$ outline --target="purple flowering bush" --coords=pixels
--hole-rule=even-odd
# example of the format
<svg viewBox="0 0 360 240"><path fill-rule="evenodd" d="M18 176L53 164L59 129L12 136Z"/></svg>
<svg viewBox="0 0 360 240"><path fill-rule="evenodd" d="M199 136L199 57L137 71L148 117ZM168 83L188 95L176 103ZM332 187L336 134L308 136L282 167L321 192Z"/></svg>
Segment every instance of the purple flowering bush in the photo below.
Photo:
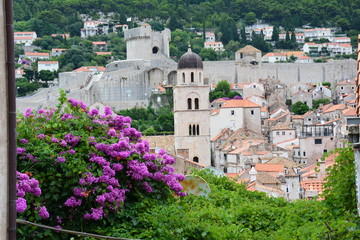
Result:
<svg viewBox="0 0 360 240"><path fill-rule="evenodd" d="M85 104L75 99L66 99L64 91L61 91L61 95L57 109L33 111L29 109L17 119L17 140L18 181L17 186L18 194L17 207L18 217L31 221L39 222L60 228L83 230L89 230L93 226L113 221L118 213L125 211L124 204L140 202L144 199L165 199L174 195L183 196L185 195L179 182L185 178L181 175L175 173L172 166L174 159L168 155L163 150L156 154L150 152L149 143L141 138L142 134L131 126L131 118L116 115L107 106L103 115L96 109L89 110Z"/></svg>

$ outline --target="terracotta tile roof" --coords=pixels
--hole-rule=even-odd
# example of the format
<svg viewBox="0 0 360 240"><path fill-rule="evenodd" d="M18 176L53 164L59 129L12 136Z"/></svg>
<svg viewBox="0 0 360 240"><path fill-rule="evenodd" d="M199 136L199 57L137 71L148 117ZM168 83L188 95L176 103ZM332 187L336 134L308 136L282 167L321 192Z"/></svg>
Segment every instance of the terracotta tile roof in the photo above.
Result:
<svg viewBox="0 0 360 240"><path fill-rule="evenodd" d="M260 112L268 112L268 110L266 106L262 106L260 110L262 111Z"/></svg>
<svg viewBox="0 0 360 240"><path fill-rule="evenodd" d="M327 125L334 122L342 120L339 118L339 119L335 119L325 122L324 125ZM322 125L324 124L320 124L318 125Z"/></svg>
<svg viewBox="0 0 360 240"><path fill-rule="evenodd" d="M302 115L292 115L291 117L294 119L302 119L305 117Z"/></svg>
<svg viewBox="0 0 360 240"><path fill-rule="evenodd" d="M263 163L259 163L255 165L255 170L259 172L284 172L284 165L282 164L271 164Z"/></svg>
<svg viewBox="0 0 360 240"><path fill-rule="evenodd" d="M279 184L282 182L276 178L265 172L258 172L256 176L256 180L263 184Z"/></svg>
<svg viewBox="0 0 360 240"><path fill-rule="evenodd" d="M269 192L278 193L280 195L284 195L284 192L278 189L270 187L271 186L266 186L258 182L257 182L253 188L256 190L254 191L259 191L264 190Z"/></svg>
<svg viewBox="0 0 360 240"><path fill-rule="evenodd" d="M216 115L220 113L220 109L212 109L211 112L212 117L214 115Z"/></svg>
<svg viewBox="0 0 360 240"><path fill-rule="evenodd" d="M15 69L15 74L22 74L23 75L24 74L24 70L22 69Z"/></svg>
<svg viewBox="0 0 360 240"><path fill-rule="evenodd" d="M311 57L305 56L301 56L296 59L302 60L305 59L313 59Z"/></svg>
<svg viewBox="0 0 360 240"><path fill-rule="evenodd" d="M99 66L85 66L81 67L77 69L76 69L72 71L79 72L91 72L98 71L103 72L107 69L105 67Z"/></svg>
<svg viewBox="0 0 360 240"><path fill-rule="evenodd" d="M226 176L229 178L236 178L241 174L239 173L226 173Z"/></svg>
<svg viewBox="0 0 360 240"><path fill-rule="evenodd" d="M347 103L352 104L350 103L355 103L356 99L351 100L347 101Z"/></svg>
<svg viewBox="0 0 360 240"><path fill-rule="evenodd" d="M109 52L95 52L97 56L98 55L110 55L113 53Z"/></svg>
<svg viewBox="0 0 360 240"><path fill-rule="evenodd" d="M294 141L298 138L291 138L293 139L284 140L286 141L279 142L273 145L277 145L275 146L288 142Z"/></svg>
<svg viewBox="0 0 360 240"><path fill-rule="evenodd" d="M50 56L50 54L48 53L37 53L33 52L35 53L27 52L26 51L25 56Z"/></svg>
<svg viewBox="0 0 360 240"><path fill-rule="evenodd" d="M34 38L30 36L29 36L16 36L15 35L14 40L30 40Z"/></svg>
<svg viewBox="0 0 360 240"><path fill-rule="evenodd" d="M52 37L56 37L59 36L65 38L70 38L70 34L51 34Z"/></svg>
<svg viewBox="0 0 360 240"><path fill-rule="evenodd" d="M91 43L94 45L106 45L106 42L104 41L95 41Z"/></svg>
<svg viewBox="0 0 360 240"><path fill-rule="evenodd" d="M211 141L215 141L220 138L227 129L226 128L224 129L217 135L211 139Z"/></svg>
<svg viewBox="0 0 360 240"><path fill-rule="evenodd" d="M258 151L254 154L259 155L265 155L271 153L270 151Z"/></svg>
<svg viewBox="0 0 360 240"><path fill-rule="evenodd" d="M285 123L278 123L269 130L292 130L295 128L290 127L290 125Z"/></svg>
<svg viewBox="0 0 360 240"><path fill-rule="evenodd" d="M220 42L205 42L205 45L210 45L214 44L219 45L223 43Z"/></svg>
<svg viewBox="0 0 360 240"><path fill-rule="evenodd" d="M276 118L269 118L268 121L274 122L272 121L277 121L277 120L282 118L289 114L289 112L287 112L285 113L280 116Z"/></svg>
<svg viewBox="0 0 360 240"><path fill-rule="evenodd" d="M32 34L37 33L33 31L31 32L14 32L14 35L23 34Z"/></svg>
<svg viewBox="0 0 360 240"><path fill-rule="evenodd" d="M304 55L306 54L302 51L291 51L283 53L287 55L285 56L291 57L289 56L299 57Z"/></svg>
<svg viewBox="0 0 360 240"><path fill-rule="evenodd" d="M236 52L261 52L260 50L250 45L245 46L244 48L242 48Z"/></svg>
<svg viewBox="0 0 360 240"><path fill-rule="evenodd" d="M273 157L273 158L269 160L266 164L280 164L287 168L288 170L288 174L285 175L297 175L294 171L293 167L294 168L303 168L303 165L295 162L292 160L287 158L281 157Z"/></svg>
<svg viewBox="0 0 360 240"><path fill-rule="evenodd" d="M240 83L238 84L230 84L230 89L242 89L245 87L243 86L251 83ZM216 85L215 86L216 88Z"/></svg>
<svg viewBox="0 0 360 240"><path fill-rule="evenodd" d="M302 116L305 117L309 116L314 113L314 111L309 111L307 112Z"/></svg>
<svg viewBox="0 0 360 240"><path fill-rule="evenodd" d="M38 61L38 64L58 64L58 61Z"/></svg>
<svg viewBox="0 0 360 240"><path fill-rule="evenodd" d="M336 37L333 39L346 39L350 40L350 38L348 37Z"/></svg>
<svg viewBox="0 0 360 240"><path fill-rule="evenodd" d="M325 105L322 107L317 108L322 111L325 111L334 105L333 103L330 103Z"/></svg>
<svg viewBox="0 0 360 240"><path fill-rule="evenodd" d="M227 100L222 106L221 108L259 108L261 107L257 104L253 102L246 99L236 100L238 99L230 99L232 100Z"/></svg>
<svg viewBox="0 0 360 240"><path fill-rule="evenodd" d="M282 53L271 52L266 54L262 57L278 56L285 56L286 58L286 54Z"/></svg>
<svg viewBox="0 0 360 240"><path fill-rule="evenodd" d="M355 85L356 84L355 80L351 80L347 79L348 80L344 80L337 83L337 85Z"/></svg>
<svg viewBox="0 0 360 240"><path fill-rule="evenodd" d="M323 113L327 113L338 110L342 110L346 108L346 105L344 104L336 104L338 105L333 105L333 106L324 111L323 112Z"/></svg>
<svg viewBox="0 0 360 240"><path fill-rule="evenodd" d="M64 51L68 49L54 48L53 47L52 52Z"/></svg>
<svg viewBox="0 0 360 240"><path fill-rule="evenodd" d="M350 108L346 109L342 111L343 115L348 116L356 116L357 114L356 113L356 109L354 108Z"/></svg>

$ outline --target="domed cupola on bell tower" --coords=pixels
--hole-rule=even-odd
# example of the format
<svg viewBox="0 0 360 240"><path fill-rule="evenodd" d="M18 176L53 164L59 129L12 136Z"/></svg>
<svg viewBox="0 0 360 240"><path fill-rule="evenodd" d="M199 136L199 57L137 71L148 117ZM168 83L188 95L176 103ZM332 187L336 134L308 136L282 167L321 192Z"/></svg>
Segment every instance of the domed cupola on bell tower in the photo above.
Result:
<svg viewBox="0 0 360 240"><path fill-rule="evenodd" d="M177 75L177 84L179 85L192 84L204 84L203 77L203 63L201 57L195 53L194 54L189 46L188 52L182 55L179 60L178 62L177 69L178 74Z"/></svg>
<svg viewBox="0 0 360 240"><path fill-rule="evenodd" d="M200 56L192 52L190 48L189 48L187 53L181 56L178 62L177 77L177 85L173 88L175 137L175 148L177 153L181 155L187 153L185 157L188 159L206 166L210 165L211 161L210 156L210 122L209 95L210 87L204 83L203 70L203 63Z"/></svg>

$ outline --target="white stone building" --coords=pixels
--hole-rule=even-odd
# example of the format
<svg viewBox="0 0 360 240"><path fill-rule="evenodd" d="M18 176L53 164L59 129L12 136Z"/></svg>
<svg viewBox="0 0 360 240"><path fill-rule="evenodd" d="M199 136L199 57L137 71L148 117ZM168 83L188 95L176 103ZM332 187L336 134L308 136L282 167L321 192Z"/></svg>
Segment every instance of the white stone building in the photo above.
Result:
<svg viewBox="0 0 360 240"><path fill-rule="evenodd" d="M85 38L91 36L99 35L104 34L108 34L109 26L108 22L100 21L84 21L84 26L81 30L81 38Z"/></svg>
<svg viewBox="0 0 360 240"><path fill-rule="evenodd" d="M58 61L38 61L38 72L40 72L42 70L57 71L59 69L59 65Z"/></svg>
<svg viewBox="0 0 360 240"><path fill-rule="evenodd" d="M273 63L278 62L283 62L287 61L287 57L286 54L282 53L279 53L271 52L266 54L262 57L262 61L265 62Z"/></svg>
<svg viewBox="0 0 360 240"><path fill-rule="evenodd" d="M36 32L14 32L14 40L15 44L22 44L31 45L33 42L37 37L37 36Z"/></svg>
<svg viewBox="0 0 360 240"><path fill-rule="evenodd" d="M322 38L327 39L330 41L332 41L333 37L333 34L331 29L329 28L318 28L314 29L303 29L304 37L309 39L309 41L312 41L316 39L320 39Z"/></svg>
<svg viewBox="0 0 360 240"><path fill-rule="evenodd" d="M215 137L218 134L225 128L229 128L235 130L241 128L245 128L261 134L261 114L259 105L250 101L246 99L232 99L230 100L220 100L219 109L213 112L210 119L210 132L211 138Z"/></svg>
<svg viewBox="0 0 360 240"><path fill-rule="evenodd" d="M204 42L204 48L210 48L216 51L224 51L224 47L222 42Z"/></svg>
<svg viewBox="0 0 360 240"><path fill-rule="evenodd" d="M48 53L44 53L30 52L26 52L25 55L25 57L31 59L29 60L34 61L38 59L50 59L50 54Z"/></svg>

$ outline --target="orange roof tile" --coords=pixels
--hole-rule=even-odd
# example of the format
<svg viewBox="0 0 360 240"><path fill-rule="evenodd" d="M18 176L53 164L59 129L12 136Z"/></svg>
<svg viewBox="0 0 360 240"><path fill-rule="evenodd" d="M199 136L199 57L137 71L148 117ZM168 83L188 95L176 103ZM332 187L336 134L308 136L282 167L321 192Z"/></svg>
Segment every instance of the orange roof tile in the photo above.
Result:
<svg viewBox="0 0 360 240"><path fill-rule="evenodd" d="M95 41L91 43L94 45L106 45L106 42L104 41Z"/></svg>
<svg viewBox="0 0 360 240"><path fill-rule="evenodd" d="M297 139L298 138L291 138L293 139L284 140L286 141L279 142L273 145L275 145L283 144L284 143L293 141Z"/></svg>
<svg viewBox="0 0 360 240"><path fill-rule="evenodd" d="M245 46L244 48L242 48L236 52L261 52L260 50L250 45Z"/></svg>
<svg viewBox="0 0 360 240"><path fill-rule="evenodd" d="M342 113L346 116L356 116L357 114L356 113L356 109L354 108L349 108L342 111Z"/></svg>
<svg viewBox="0 0 360 240"><path fill-rule="evenodd" d="M38 64L58 64L58 61L38 61Z"/></svg>
<svg viewBox="0 0 360 240"><path fill-rule="evenodd" d="M106 68L101 66L84 66L82 67L81 67L77 69L76 69L72 71L79 72L93 72L94 70L98 71L103 72L107 69Z"/></svg>
<svg viewBox="0 0 360 240"><path fill-rule="evenodd" d="M30 40L34 38L30 36L17 36L19 37L15 36L14 39L15 40Z"/></svg>
<svg viewBox="0 0 360 240"><path fill-rule="evenodd" d="M327 113L338 110L342 110L346 108L346 105L344 104L336 104L338 105L333 105L333 106L324 111L323 112L323 113Z"/></svg>
<svg viewBox="0 0 360 240"><path fill-rule="evenodd" d="M111 52L95 52L97 56L98 55L111 55Z"/></svg>
<svg viewBox="0 0 360 240"><path fill-rule="evenodd" d="M48 53L34 53L28 52L24 54L26 55L24 56L50 56L50 54Z"/></svg>
<svg viewBox="0 0 360 240"><path fill-rule="evenodd" d="M259 163L255 165L255 170L259 172L284 172L284 165L282 164L269 164L263 163L265 164Z"/></svg>
<svg viewBox="0 0 360 240"><path fill-rule="evenodd" d="M211 141L215 141L221 137L222 135L227 129L226 128L224 129L217 135L213 138L212 137Z"/></svg>
<svg viewBox="0 0 360 240"><path fill-rule="evenodd" d="M286 56L286 54L282 53L271 52L266 54L262 57L278 56Z"/></svg>
<svg viewBox="0 0 360 240"><path fill-rule="evenodd" d="M253 102L246 99L233 99L225 101L221 108L259 108L261 107L257 104Z"/></svg>

